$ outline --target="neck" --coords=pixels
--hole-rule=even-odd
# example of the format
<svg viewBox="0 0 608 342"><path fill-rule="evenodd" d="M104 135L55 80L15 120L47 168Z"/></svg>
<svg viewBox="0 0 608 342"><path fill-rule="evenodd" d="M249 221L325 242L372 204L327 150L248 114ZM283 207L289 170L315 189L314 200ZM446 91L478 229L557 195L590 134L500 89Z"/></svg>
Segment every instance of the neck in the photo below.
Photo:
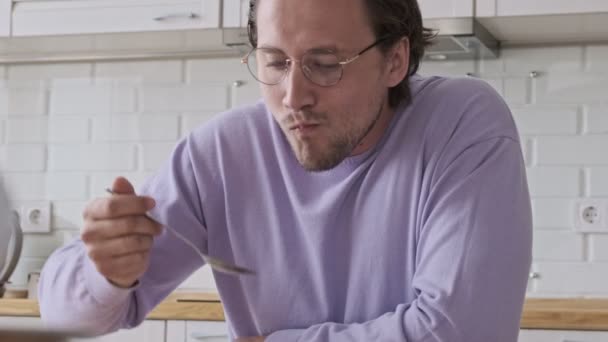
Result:
<svg viewBox="0 0 608 342"><path fill-rule="evenodd" d="M387 106L385 108L385 102L383 102L376 116L366 131L366 132L361 138L356 146L352 151L351 156L359 155L366 152L375 146L381 139L388 127L394 114L394 110Z"/></svg>

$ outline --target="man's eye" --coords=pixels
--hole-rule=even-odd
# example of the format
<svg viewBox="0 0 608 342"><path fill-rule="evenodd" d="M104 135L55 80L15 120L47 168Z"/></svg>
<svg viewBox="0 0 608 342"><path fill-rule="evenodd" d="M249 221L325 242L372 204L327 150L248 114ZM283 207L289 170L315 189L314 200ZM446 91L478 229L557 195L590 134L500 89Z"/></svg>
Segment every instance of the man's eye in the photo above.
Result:
<svg viewBox="0 0 608 342"><path fill-rule="evenodd" d="M341 65L334 63L329 63L331 64L319 62L314 62L311 67L312 67L313 70L316 70L324 72L325 71L335 71Z"/></svg>
<svg viewBox="0 0 608 342"><path fill-rule="evenodd" d="M267 63L266 62L266 67L271 68L279 69L283 69L285 68L287 64L286 61L282 60L284 61L271 61Z"/></svg>

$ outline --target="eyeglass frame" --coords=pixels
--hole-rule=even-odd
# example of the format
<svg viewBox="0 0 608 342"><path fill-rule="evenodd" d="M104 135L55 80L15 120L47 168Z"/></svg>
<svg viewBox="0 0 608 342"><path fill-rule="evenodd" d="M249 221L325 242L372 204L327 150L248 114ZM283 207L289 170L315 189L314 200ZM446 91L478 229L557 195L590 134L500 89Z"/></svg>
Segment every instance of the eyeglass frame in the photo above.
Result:
<svg viewBox="0 0 608 342"><path fill-rule="evenodd" d="M340 82L344 74L344 66L349 64L358 59L361 55L382 43L394 37L395 36L386 36L376 40L371 44L354 55L341 61L338 59L338 64L341 68L340 76L335 83L327 85L322 85L315 82L302 70L303 75L312 83L321 87L329 87L334 86ZM301 60L286 58L285 61L287 65L282 77L275 83L267 83L258 79L249 66L249 56L257 50L263 48L253 47L241 60L241 64L246 64L251 75L260 83L271 86L277 85L282 82L288 73L289 69L293 63L300 64L300 69L302 69ZM327 50L326 54L333 54L338 58L335 52L331 50ZM305 55L311 52L306 52Z"/></svg>

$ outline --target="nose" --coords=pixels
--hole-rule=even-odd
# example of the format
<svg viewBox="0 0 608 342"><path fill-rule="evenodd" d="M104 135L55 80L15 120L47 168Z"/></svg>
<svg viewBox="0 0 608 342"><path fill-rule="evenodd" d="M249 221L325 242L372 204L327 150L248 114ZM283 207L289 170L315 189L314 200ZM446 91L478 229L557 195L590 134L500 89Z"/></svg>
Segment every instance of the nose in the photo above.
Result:
<svg viewBox="0 0 608 342"><path fill-rule="evenodd" d="M297 112L305 108L313 106L315 103L314 85L306 78L301 69L299 63L292 63L281 85L283 88L283 105L291 111Z"/></svg>

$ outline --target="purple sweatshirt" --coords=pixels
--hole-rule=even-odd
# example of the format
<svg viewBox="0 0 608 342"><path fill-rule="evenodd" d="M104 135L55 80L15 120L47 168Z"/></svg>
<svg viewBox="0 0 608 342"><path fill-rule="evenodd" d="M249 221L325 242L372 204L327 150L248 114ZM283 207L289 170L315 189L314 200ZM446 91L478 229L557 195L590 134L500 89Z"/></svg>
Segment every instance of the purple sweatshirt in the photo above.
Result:
<svg viewBox="0 0 608 342"><path fill-rule="evenodd" d="M236 277L219 273L214 274L232 337L267 335L270 342L311 341L504 342L516 342L531 258L531 209L519 139L509 108L490 86L477 80L411 77L413 103L398 109L381 141L366 153L348 158L333 169L323 172L306 172L298 163L286 139L263 102L222 113L180 141L167 162L139 191L156 199L157 205L150 215L188 237L205 252L255 270L257 276ZM53 253L43 269L39 291L42 319L53 327L76 327L100 334L138 325L154 307L203 264L195 253L167 230L155 240L149 269L134 289L118 289L97 272L80 240Z"/></svg>

